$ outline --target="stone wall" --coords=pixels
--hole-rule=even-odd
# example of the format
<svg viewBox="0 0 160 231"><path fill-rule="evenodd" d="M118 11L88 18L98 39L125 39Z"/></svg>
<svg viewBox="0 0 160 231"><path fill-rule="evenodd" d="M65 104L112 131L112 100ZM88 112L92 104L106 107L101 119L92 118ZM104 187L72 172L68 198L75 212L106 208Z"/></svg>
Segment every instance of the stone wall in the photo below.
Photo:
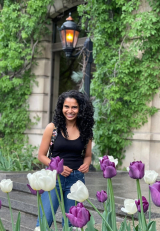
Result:
<svg viewBox="0 0 160 231"><path fill-rule="evenodd" d="M135 160L140 160L144 162L145 164L146 170L154 170L158 172L160 175L160 167L159 163L160 151L160 111L158 111L155 115L149 118L148 119L148 123L147 123L139 129L138 130L134 130L134 135L132 139L132 145L128 147L127 146L126 153L125 152L126 157L123 163L123 167L128 167L130 163L131 162ZM147 0L142 0L142 2L139 8L138 12L143 12L152 10L150 6L149 5ZM158 93L150 103L150 106L154 106L160 109L160 94ZM141 52L140 56L144 55ZM132 13L137 13L136 11Z"/></svg>
<svg viewBox="0 0 160 231"><path fill-rule="evenodd" d="M40 57L37 57L38 66L36 66L33 70L37 77L38 86L34 86L32 94L29 99L31 119L32 118L37 115L40 117L40 121L35 125L33 126L31 130L27 130L26 133L28 134L30 143L33 145L39 146L41 141L42 135L46 126L50 121L50 111L51 89L53 86L53 101L52 103L54 108L57 100L58 94L59 75L58 72L58 53L55 53L53 58L52 56L52 33L51 35L43 39L40 44L40 48L42 52ZM123 163L123 167L129 166L129 163L135 160L142 160L146 165L146 169L153 169L160 173L159 157L160 155L160 112L155 114L155 115L148 119L148 123L143 126L138 130L134 130L134 135L132 139L132 145L126 149L126 157ZM83 1L73 1L55 0L54 6L51 7L51 17L53 18L62 13L66 10L80 4ZM147 0L142 0L142 3L139 9L140 12L146 11L150 11L151 9L148 4ZM160 109L160 100L158 93L150 104ZM52 58L55 66L53 73L54 83L51 87L52 70ZM52 32L52 27L50 29Z"/></svg>

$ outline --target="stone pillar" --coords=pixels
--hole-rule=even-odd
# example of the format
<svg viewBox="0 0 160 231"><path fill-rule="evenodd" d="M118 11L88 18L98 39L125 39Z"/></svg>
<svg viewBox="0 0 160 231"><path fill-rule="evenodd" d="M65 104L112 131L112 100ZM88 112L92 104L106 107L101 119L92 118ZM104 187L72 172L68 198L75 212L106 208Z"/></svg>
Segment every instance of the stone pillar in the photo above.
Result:
<svg viewBox="0 0 160 231"><path fill-rule="evenodd" d="M40 144L42 136L44 129L49 122L50 102L50 89L51 75L52 53L52 33L49 35L44 37L40 42L38 46L40 53L40 54L36 59L37 65L33 68L33 72L36 76L37 85L34 84L31 96L29 98L29 106L30 116L33 122L34 120L35 122L34 117L39 117L39 121L37 121L37 124L33 125L31 129L30 130L26 130L26 133L29 137L29 143L35 146L37 146ZM52 31L52 25L48 28Z"/></svg>

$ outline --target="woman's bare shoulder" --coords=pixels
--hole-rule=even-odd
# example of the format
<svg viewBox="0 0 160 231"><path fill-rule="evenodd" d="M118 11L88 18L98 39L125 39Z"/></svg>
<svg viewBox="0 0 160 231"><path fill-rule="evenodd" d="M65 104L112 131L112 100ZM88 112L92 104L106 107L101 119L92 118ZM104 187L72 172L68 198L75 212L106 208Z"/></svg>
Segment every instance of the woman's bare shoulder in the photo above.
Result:
<svg viewBox="0 0 160 231"><path fill-rule="evenodd" d="M46 126L45 131L45 133L52 134L52 132L55 127L54 123L50 123Z"/></svg>

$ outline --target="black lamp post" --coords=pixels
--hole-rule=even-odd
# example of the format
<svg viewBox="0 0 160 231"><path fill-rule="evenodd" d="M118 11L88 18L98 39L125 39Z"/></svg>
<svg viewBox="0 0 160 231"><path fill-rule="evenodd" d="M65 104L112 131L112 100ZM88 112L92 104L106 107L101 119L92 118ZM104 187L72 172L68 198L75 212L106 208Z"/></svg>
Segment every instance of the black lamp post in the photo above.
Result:
<svg viewBox="0 0 160 231"><path fill-rule="evenodd" d="M74 21L72 17L71 18L71 13L69 13L69 17L66 19L66 23L65 21L60 28L58 28L59 31L63 49L65 51L66 57L70 58L72 57L76 57L79 55L81 51L76 54L72 54L76 47L80 30L76 23ZM92 53L93 45L92 40L91 42L90 38L87 38L84 44L84 48L85 56L87 63L85 72L84 89L88 96L90 96L90 84L91 68L91 64L93 61Z"/></svg>

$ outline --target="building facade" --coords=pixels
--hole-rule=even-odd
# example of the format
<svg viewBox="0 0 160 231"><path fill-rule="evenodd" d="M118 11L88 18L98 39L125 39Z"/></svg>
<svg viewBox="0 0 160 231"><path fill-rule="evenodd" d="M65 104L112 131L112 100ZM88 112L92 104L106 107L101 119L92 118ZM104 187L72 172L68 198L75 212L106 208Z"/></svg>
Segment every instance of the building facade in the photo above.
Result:
<svg viewBox="0 0 160 231"><path fill-rule="evenodd" d="M52 121L53 113L59 94L67 90L76 88L76 86L70 78L71 72L79 70L79 64L80 60L76 61L75 60L67 61L64 54L58 33L57 26L60 27L67 17L69 12L72 12L73 18L77 16L76 7L84 1L71 1L55 0L50 13L52 20L52 26L50 26L51 34L47 36L40 42L41 56L37 57L38 66L34 67L33 71L37 78L38 86L35 85L33 89L32 94L29 99L30 113L32 120L36 115L41 119L31 129L26 131L26 133L29 137L30 144L38 146L40 145L41 139L45 128L48 123ZM134 135L132 139L132 145L126 148L126 156L122 167L128 167L130 163L135 160L142 160L145 164L147 169L155 169L160 175L160 166L158 162L160 154L160 111L148 119L148 122L138 130L134 130ZM150 11L151 9L148 4L147 0L142 0L141 6L139 7L139 11ZM160 108L160 99L158 93L150 103L150 105ZM82 48L86 37L85 31L83 32L80 37L77 46Z"/></svg>

